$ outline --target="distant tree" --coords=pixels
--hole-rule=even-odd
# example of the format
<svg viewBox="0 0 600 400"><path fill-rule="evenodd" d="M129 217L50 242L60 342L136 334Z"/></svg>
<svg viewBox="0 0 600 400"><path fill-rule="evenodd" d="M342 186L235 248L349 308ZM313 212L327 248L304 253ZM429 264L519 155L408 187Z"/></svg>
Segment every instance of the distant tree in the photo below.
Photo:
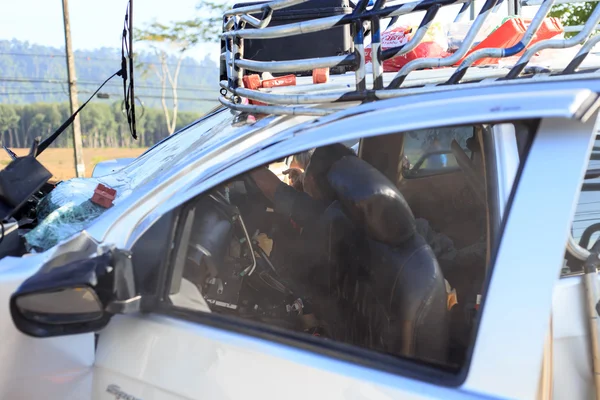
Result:
<svg viewBox="0 0 600 400"><path fill-rule="evenodd" d="M222 14L231 7L231 1L225 1L221 3L217 3L213 1L203 1L196 6L201 16L187 22L194 27L195 33L198 36L205 42L218 42L220 39L220 35L222 32Z"/></svg>
<svg viewBox="0 0 600 400"><path fill-rule="evenodd" d="M3 135L6 132L9 136L7 141L11 141L11 134L15 131L18 126L19 121L20 117L13 106L4 105L0 104L0 135ZM2 136L0 136L2 139L2 144L6 144L6 142Z"/></svg>
<svg viewBox="0 0 600 400"><path fill-rule="evenodd" d="M161 102L166 121L168 133L172 134L175 130L177 122L177 116L179 104L177 91L179 74L184 57L184 53L193 46L198 43L199 38L193 31L194 25L187 21L175 22L169 26L156 22L154 22L141 29L135 29L134 34L134 39L138 42L145 42L149 43L156 53L160 61L160 68L150 64L146 70L152 70L160 80L161 86ZM177 61L172 72L168 62L170 53L177 53ZM167 82L170 87L172 95L170 108L167 103Z"/></svg>
<svg viewBox="0 0 600 400"><path fill-rule="evenodd" d="M143 28L134 30L134 38L136 42L147 42L153 48L160 60L160 68L150 64L145 71L152 70L160 80L162 89L161 96L161 102L169 134L173 133L177 126L178 106L178 78L185 52L200 42L219 42L222 26L221 20L223 12L230 7L229 2L219 3L212 1L203 1L196 6L200 16L189 20L172 22L168 25L154 22ZM172 70L169 64L169 56L172 52L176 54L177 60ZM167 103L167 84L169 85L172 96L170 108Z"/></svg>
<svg viewBox="0 0 600 400"><path fill-rule="evenodd" d="M586 23L590 15L593 11L597 3L593 2L584 2L586 3L564 4L560 4L553 6L549 15L552 17L558 17L564 26L569 26L582 25ZM568 33L565 33L565 37L570 37L575 35L579 32L572 32Z"/></svg>

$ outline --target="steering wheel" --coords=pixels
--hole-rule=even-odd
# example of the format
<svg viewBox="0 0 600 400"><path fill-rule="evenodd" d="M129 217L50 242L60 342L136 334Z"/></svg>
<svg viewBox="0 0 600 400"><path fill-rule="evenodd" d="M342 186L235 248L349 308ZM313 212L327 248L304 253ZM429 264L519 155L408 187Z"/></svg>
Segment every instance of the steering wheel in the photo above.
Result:
<svg viewBox="0 0 600 400"><path fill-rule="evenodd" d="M263 204L268 208L273 208L274 206L272 202L266 197L256 184L255 182L249 174L244 174L243 179L244 184L249 197L255 198L256 199Z"/></svg>

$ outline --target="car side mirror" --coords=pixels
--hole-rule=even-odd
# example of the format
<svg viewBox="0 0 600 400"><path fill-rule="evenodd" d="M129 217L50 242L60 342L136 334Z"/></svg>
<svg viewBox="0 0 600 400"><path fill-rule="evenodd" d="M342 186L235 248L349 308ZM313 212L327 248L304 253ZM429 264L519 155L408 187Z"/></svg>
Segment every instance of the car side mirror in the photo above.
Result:
<svg viewBox="0 0 600 400"><path fill-rule="evenodd" d="M140 296L135 295L130 254L116 250L112 250L91 258L80 260L57 266L48 265L26 280L11 297L10 302L11 316L16 327L25 334L36 337L48 337L95 332L105 327L114 313L135 311L139 308Z"/></svg>

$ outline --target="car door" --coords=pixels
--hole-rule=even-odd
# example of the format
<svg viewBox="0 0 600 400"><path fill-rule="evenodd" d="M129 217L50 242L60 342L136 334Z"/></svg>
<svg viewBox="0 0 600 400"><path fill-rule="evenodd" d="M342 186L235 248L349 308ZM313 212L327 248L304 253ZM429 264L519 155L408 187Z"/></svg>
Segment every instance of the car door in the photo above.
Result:
<svg viewBox="0 0 600 400"><path fill-rule="evenodd" d="M440 102L440 96L425 96L418 101L401 100L375 111L317 124L314 128L251 156L216 175L208 182L194 184L163 209L177 211L171 229L163 232L170 253L160 271L157 300L142 314L116 316L100 334L96 355L93 392L96 399L125 398L137 399L254 398L330 398L335 399L444 398L534 398L538 390L543 344L548 327L549 301L561 262L566 236L596 121L596 109L585 99L596 96L587 89L505 91L501 97L482 92L442 94L447 102L436 116L432 118L429 102ZM487 280L473 338L462 366L438 365L375 352L369 349L289 332L285 329L214 312L197 286L190 286L175 266L181 245L187 248L186 230L193 231L193 219L204 209L190 206L213 186L267 163L310 148L365 137L365 126L370 126L369 136L465 124L494 124L498 121L529 121L531 145L527 156L522 158L514 187L503 187L502 193L511 192L501 223L501 237L493 245ZM548 154L562 156L565 163L547 163ZM550 186L557 193L551 202L543 202ZM185 302L172 298L179 295L186 298ZM492 175L487 175L488 185L492 184ZM408 116L399 121L398 114Z"/></svg>
<svg viewBox="0 0 600 400"><path fill-rule="evenodd" d="M21 258L6 257L2 261L2 268L0 268L0 300L4 305L5 317L0 319L0 327L2 342L0 353L2 364L0 368L0 399L75 399L87 398L91 395L94 357L94 333L57 337L42 340L25 335L16 329L9 315L8 308L10 296L22 282L36 272L40 261L45 255L31 255L25 264Z"/></svg>

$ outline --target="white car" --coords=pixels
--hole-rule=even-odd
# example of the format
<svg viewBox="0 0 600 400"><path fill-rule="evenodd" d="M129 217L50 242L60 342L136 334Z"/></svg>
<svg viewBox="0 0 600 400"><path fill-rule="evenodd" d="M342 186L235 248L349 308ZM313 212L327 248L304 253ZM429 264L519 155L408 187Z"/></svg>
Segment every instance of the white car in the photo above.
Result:
<svg viewBox="0 0 600 400"><path fill-rule="evenodd" d="M598 156L594 146L600 105L600 77L592 71L501 81L510 68L470 68L461 85L435 86L455 73L456 68L412 72L403 84L410 88L355 91L348 102L329 102L345 87L395 79L374 66L373 80L359 77L364 63L358 42L357 74L331 76L328 85L313 85L310 78L299 78L295 87L253 91L236 86L243 68L298 68L292 61L263 65L226 54L229 82L223 82L223 106L109 175L61 183L37 204L38 225L21 238L29 251L0 259L0 301L6 305L0 323L2 337L0 399L96 399L310 399L485 399L584 399L596 397L598 372L597 256L595 213L598 170L588 167ZM298 4L299 0L282 0L227 12L224 38L239 46L238 36L293 34L293 29L309 29L310 23L265 27L248 15ZM314 149L297 191L283 182L290 157ZM65 196L79 190L77 198L88 199L99 182L118 191L109 209ZM388 18L406 6L380 7ZM236 22L243 17L261 29L245 29ZM340 61L335 57L320 61L319 68ZM241 97L268 104L244 104ZM311 22L331 26L331 18ZM359 105L361 95L373 100ZM591 21L587 36L598 21Z"/></svg>

